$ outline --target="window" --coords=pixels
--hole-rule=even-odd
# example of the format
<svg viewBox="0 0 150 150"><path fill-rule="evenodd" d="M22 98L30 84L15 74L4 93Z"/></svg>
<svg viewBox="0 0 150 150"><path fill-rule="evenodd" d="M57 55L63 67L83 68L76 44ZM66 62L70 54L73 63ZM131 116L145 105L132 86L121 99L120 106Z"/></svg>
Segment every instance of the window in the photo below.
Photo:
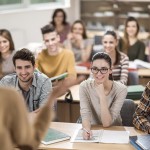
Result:
<svg viewBox="0 0 150 150"><path fill-rule="evenodd" d="M0 0L0 11L3 10L11 10L21 8L32 8L36 7L37 8L38 6L41 7L41 5L44 6L46 6L54 8L58 6L59 7L64 6L62 7L66 7L70 6L70 0ZM50 4L52 5L49 5Z"/></svg>

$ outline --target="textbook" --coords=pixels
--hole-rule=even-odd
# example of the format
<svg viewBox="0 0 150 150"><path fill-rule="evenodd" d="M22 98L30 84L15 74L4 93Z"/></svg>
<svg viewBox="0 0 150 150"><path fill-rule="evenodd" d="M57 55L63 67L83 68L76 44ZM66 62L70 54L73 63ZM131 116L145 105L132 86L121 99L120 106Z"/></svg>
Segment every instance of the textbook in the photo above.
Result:
<svg viewBox="0 0 150 150"><path fill-rule="evenodd" d="M84 140L82 135L83 131L82 129L76 131L75 132L70 141L71 142L89 142L87 143L91 142L104 143L112 143L123 144L127 144L129 141L129 132L127 131L121 131L105 130L92 130L93 136L92 135L91 139L87 140Z"/></svg>
<svg viewBox="0 0 150 150"><path fill-rule="evenodd" d="M134 69L141 68L145 68L150 69L150 63L148 62L143 61L138 59L133 60L135 61L129 61L129 69L132 69L130 68Z"/></svg>
<svg viewBox="0 0 150 150"><path fill-rule="evenodd" d="M136 150L142 150L142 148L136 143L137 137L138 136L130 136L129 139L130 139L130 143L134 146Z"/></svg>
<svg viewBox="0 0 150 150"><path fill-rule="evenodd" d="M42 141L41 143L45 144L45 145L54 143L66 140L70 139L70 136L64 133L54 129L50 128L49 128L46 135Z"/></svg>
<svg viewBox="0 0 150 150"><path fill-rule="evenodd" d="M150 135L146 134L148 135L143 135L137 136L137 138L136 143L144 150L150 150Z"/></svg>
<svg viewBox="0 0 150 150"><path fill-rule="evenodd" d="M58 81L63 79L67 77L68 75L68 73L66 72L62 74L51 78L50 79L52 82L56 80L58 80Z"/></svg>

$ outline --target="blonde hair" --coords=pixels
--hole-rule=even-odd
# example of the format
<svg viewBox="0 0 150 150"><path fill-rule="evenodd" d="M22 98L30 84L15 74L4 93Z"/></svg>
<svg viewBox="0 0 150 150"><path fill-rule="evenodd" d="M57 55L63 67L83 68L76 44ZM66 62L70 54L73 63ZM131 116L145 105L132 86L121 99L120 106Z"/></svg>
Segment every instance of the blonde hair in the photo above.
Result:
<svg viewBox="0 0 150 150"><path fill-rule="evenodd" d="M50 114L51 110L48 105L45 105L38 114L32 126L29 122L27 109L25 105L24 100L21 94L19 94L16 90L12 88L8 88L0 87L0 146L2 150L13 150L14 145L15 146L17 147L22 146L28 146L32 148L30 149L35 149L39 146L40 142L49 126L50 121L51 119Z"/></svg>

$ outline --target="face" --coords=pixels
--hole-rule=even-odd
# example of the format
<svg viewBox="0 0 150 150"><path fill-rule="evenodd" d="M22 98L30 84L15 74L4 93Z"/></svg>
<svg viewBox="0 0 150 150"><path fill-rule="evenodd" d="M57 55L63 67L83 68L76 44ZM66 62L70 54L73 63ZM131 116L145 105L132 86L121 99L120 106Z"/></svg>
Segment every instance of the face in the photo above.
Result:
<svg viewBox="0 0 150 150"><path fill-rule="evenodd" d="M72 32L75 34L79 34L82 35L83 33L83 26L79 23L75 23L73 26Z"/></svg>
<svg viewBox="0 0 150 150"><path fill-rule="evenodd" d="M92 68L94 69L93 72L96 71L98 70L96 69L101 69L101 72L99 70L98 73L91 73L93 74L93 78L94 78L96 83L98 84L102 84L103 83L109 79L109 74L113 73L112 72L112 70L110 68L109 64L103 59L98 59L94 60L92 64ZM104 73L101 73L102 71Z"/></svg>
<svg viewBox="0 0 150 150"><path fill-rule="evenodd" d="M109 54L110 53L115 52L115 48L117 47L118 41L111 35L104 35L102 43L105 51L106 52Z"/></svg>
<svg viewBox="0 0 150 150"><path fill-rule="evenodd" d="M59 53L59 49L58 46L59 48L59 43L60 39L59 35L54 31L54 32L47 33L43 35L43 39L48 50L48 54L52 56L57 55Z"/></svg>
<svg viewBox="0 0 150 150"><path fill-rule="evenodd" d="M1 53L5 53L9 51L10 47L10 43L7 39L2 36L0 36L0 51Z"/></svg>
<svg viewBox="0 0 150 150"><path fill-rule="evenodd" d="M19 79L19 82L29 83L32 82L34 70L35 69L35 65L34 67L30 61L20 60L22 59L17 59L15 62L15 70L17 75Z"/></svg>
<svg viewBox="0 0 150 150"><path fill-rule="evenodd" d="M64 16L62 12L57 12L56 16L54 18L54 22L57 24L62 24L63 20L64 20Z"/></svg>
<svg viewBox="0 0 150 150"><path fill-rule="evenodd" d="M135 21L129 21L127 24L126 31L129 37L135 37L137 32L137 25Z"/></svg>

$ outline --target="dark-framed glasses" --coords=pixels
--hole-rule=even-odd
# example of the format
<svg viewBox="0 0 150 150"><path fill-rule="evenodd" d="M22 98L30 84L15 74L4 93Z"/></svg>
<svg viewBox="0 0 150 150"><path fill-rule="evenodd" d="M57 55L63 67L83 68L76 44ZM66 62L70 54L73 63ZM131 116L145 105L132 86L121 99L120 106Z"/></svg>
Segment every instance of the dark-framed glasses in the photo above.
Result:
<svg viewBox="0 0 150 150"><path fill-rule="evenodd" d="M100 69L96 67L92 67L91 70L92 73L95 74L96 74L100 71L101 74L106 74L108 72L109 68L105 67L100 68Z"/></svg>

